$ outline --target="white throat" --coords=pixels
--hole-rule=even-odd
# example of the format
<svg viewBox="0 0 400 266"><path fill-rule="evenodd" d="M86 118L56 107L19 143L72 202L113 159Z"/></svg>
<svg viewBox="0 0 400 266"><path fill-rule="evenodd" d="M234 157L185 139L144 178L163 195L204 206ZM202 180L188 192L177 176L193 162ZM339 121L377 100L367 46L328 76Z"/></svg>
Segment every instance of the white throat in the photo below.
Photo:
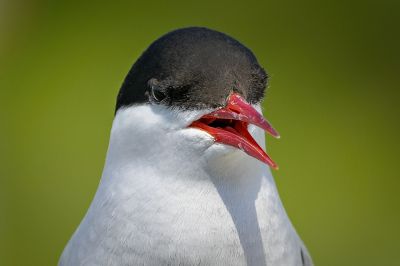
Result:
<svg viewBox="0 0 400 266"><path fill-rule="evenodd" d="M239 150L223 145L215 144L211 136L200 130L187 127L192 120L199 118L210 110L202 111L183 112L171 110L157 105L140 105L119 110L114 120L106 162L99 188L87 214L65 250L60 265L82 265L82 261L103 265L107 261L111 263L106 265L161 265L165 264L208 265L303 265L301 252L306 252L286 215L281 203L270 171L267 166ZM265 148L264 132L255 127L251 126L249 131L260 145ZM80 250L78 256L71 255L76 249Z"/></svg>

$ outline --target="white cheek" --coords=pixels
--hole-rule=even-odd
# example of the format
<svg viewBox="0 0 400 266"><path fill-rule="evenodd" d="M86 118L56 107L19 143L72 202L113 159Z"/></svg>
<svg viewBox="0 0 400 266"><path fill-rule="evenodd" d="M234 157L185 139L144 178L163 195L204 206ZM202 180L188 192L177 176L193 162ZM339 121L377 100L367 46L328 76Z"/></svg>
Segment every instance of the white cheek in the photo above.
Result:
<svg viewBox="0 0 400 266"><path fill-rule="evenodd" d="M204 153L204 158L209 162L219 159L228 155L236 152L239 151L237 148L223 144L219 143L214 143L214 145L210 146Z"/></svg>
<svg viewBox="0 0 400 266"><path fill-rule="evenodd" d="M196 148L204 150L208 148L214 144L214 139L212 136L205 132L201 130L193 128L187 128L179 131L175 133L177 138L181 139L181 141L185 143L183 144L189 145L194 148Z"/></svg>

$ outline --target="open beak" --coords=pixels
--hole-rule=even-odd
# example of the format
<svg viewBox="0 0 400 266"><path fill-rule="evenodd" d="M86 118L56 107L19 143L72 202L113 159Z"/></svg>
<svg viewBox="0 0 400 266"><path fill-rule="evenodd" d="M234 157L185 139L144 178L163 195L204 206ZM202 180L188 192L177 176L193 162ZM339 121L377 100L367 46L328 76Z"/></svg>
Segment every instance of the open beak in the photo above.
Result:
<svg viewBox="0 0 400 266"><path fill-rule="evenodd" d="M197 128L207 132L212 136L216 142L235 147L242 150L249 155L265 163L274 169L278 169L277 165L257 143L248 131L248 125L251 124L255 125L263 129L276 138L279 138L279 134L263 116L253 107L248 103L237 93L232 93L229 97L227 101L226 107L217 110L205 115L198 120L193 122L189 127Z"/></svg>

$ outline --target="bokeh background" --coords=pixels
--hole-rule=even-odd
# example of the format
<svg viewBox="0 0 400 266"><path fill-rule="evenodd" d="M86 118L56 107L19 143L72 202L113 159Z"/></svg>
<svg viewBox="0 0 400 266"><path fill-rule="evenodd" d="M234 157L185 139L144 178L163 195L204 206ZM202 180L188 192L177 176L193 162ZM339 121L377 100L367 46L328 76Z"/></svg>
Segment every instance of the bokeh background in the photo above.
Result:
<svg viewBox="0 0 400 266"><path fill-rule="evenodd" d="M85 213L95 192L102 171L113 115L116 95L128 69L146 47L159 36L176 28L196 25L209 27L228 33L250 47L271 75L270 85L264 104L266 114L283 136L280 141L268 139L270 153L280 166L280 171L274 172L281 195L290 217L309 249L317 265L400 265L400 185L399 164L400 66L399 1L384 0L378 1L311 0L297 1L180 1L46 1L0 0L0 265L55 265L63 248Z"/></svg>

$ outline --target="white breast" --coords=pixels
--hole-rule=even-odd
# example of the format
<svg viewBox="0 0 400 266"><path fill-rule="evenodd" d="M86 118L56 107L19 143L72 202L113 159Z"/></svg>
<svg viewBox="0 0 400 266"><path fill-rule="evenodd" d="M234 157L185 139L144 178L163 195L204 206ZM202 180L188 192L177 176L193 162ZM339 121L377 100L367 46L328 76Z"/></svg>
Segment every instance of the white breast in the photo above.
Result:
<svg viewBox="0 0 400 266"><path fill-rule="evenodd" d="M210 136L196 129L184 129L186 125L181 115L166 114L162 107L146 106L138 106L122 110L116 115L112 130L108 155L101 182L95 197L84 219L63 252L59 265L307 265L311 264L306 251L286 215L281 203L269 168L238 150L214 144ZM264 144L263 132L252 128L253 134L258 143ZM193 112L184 116L188 121L203 114Z"/></svg>

